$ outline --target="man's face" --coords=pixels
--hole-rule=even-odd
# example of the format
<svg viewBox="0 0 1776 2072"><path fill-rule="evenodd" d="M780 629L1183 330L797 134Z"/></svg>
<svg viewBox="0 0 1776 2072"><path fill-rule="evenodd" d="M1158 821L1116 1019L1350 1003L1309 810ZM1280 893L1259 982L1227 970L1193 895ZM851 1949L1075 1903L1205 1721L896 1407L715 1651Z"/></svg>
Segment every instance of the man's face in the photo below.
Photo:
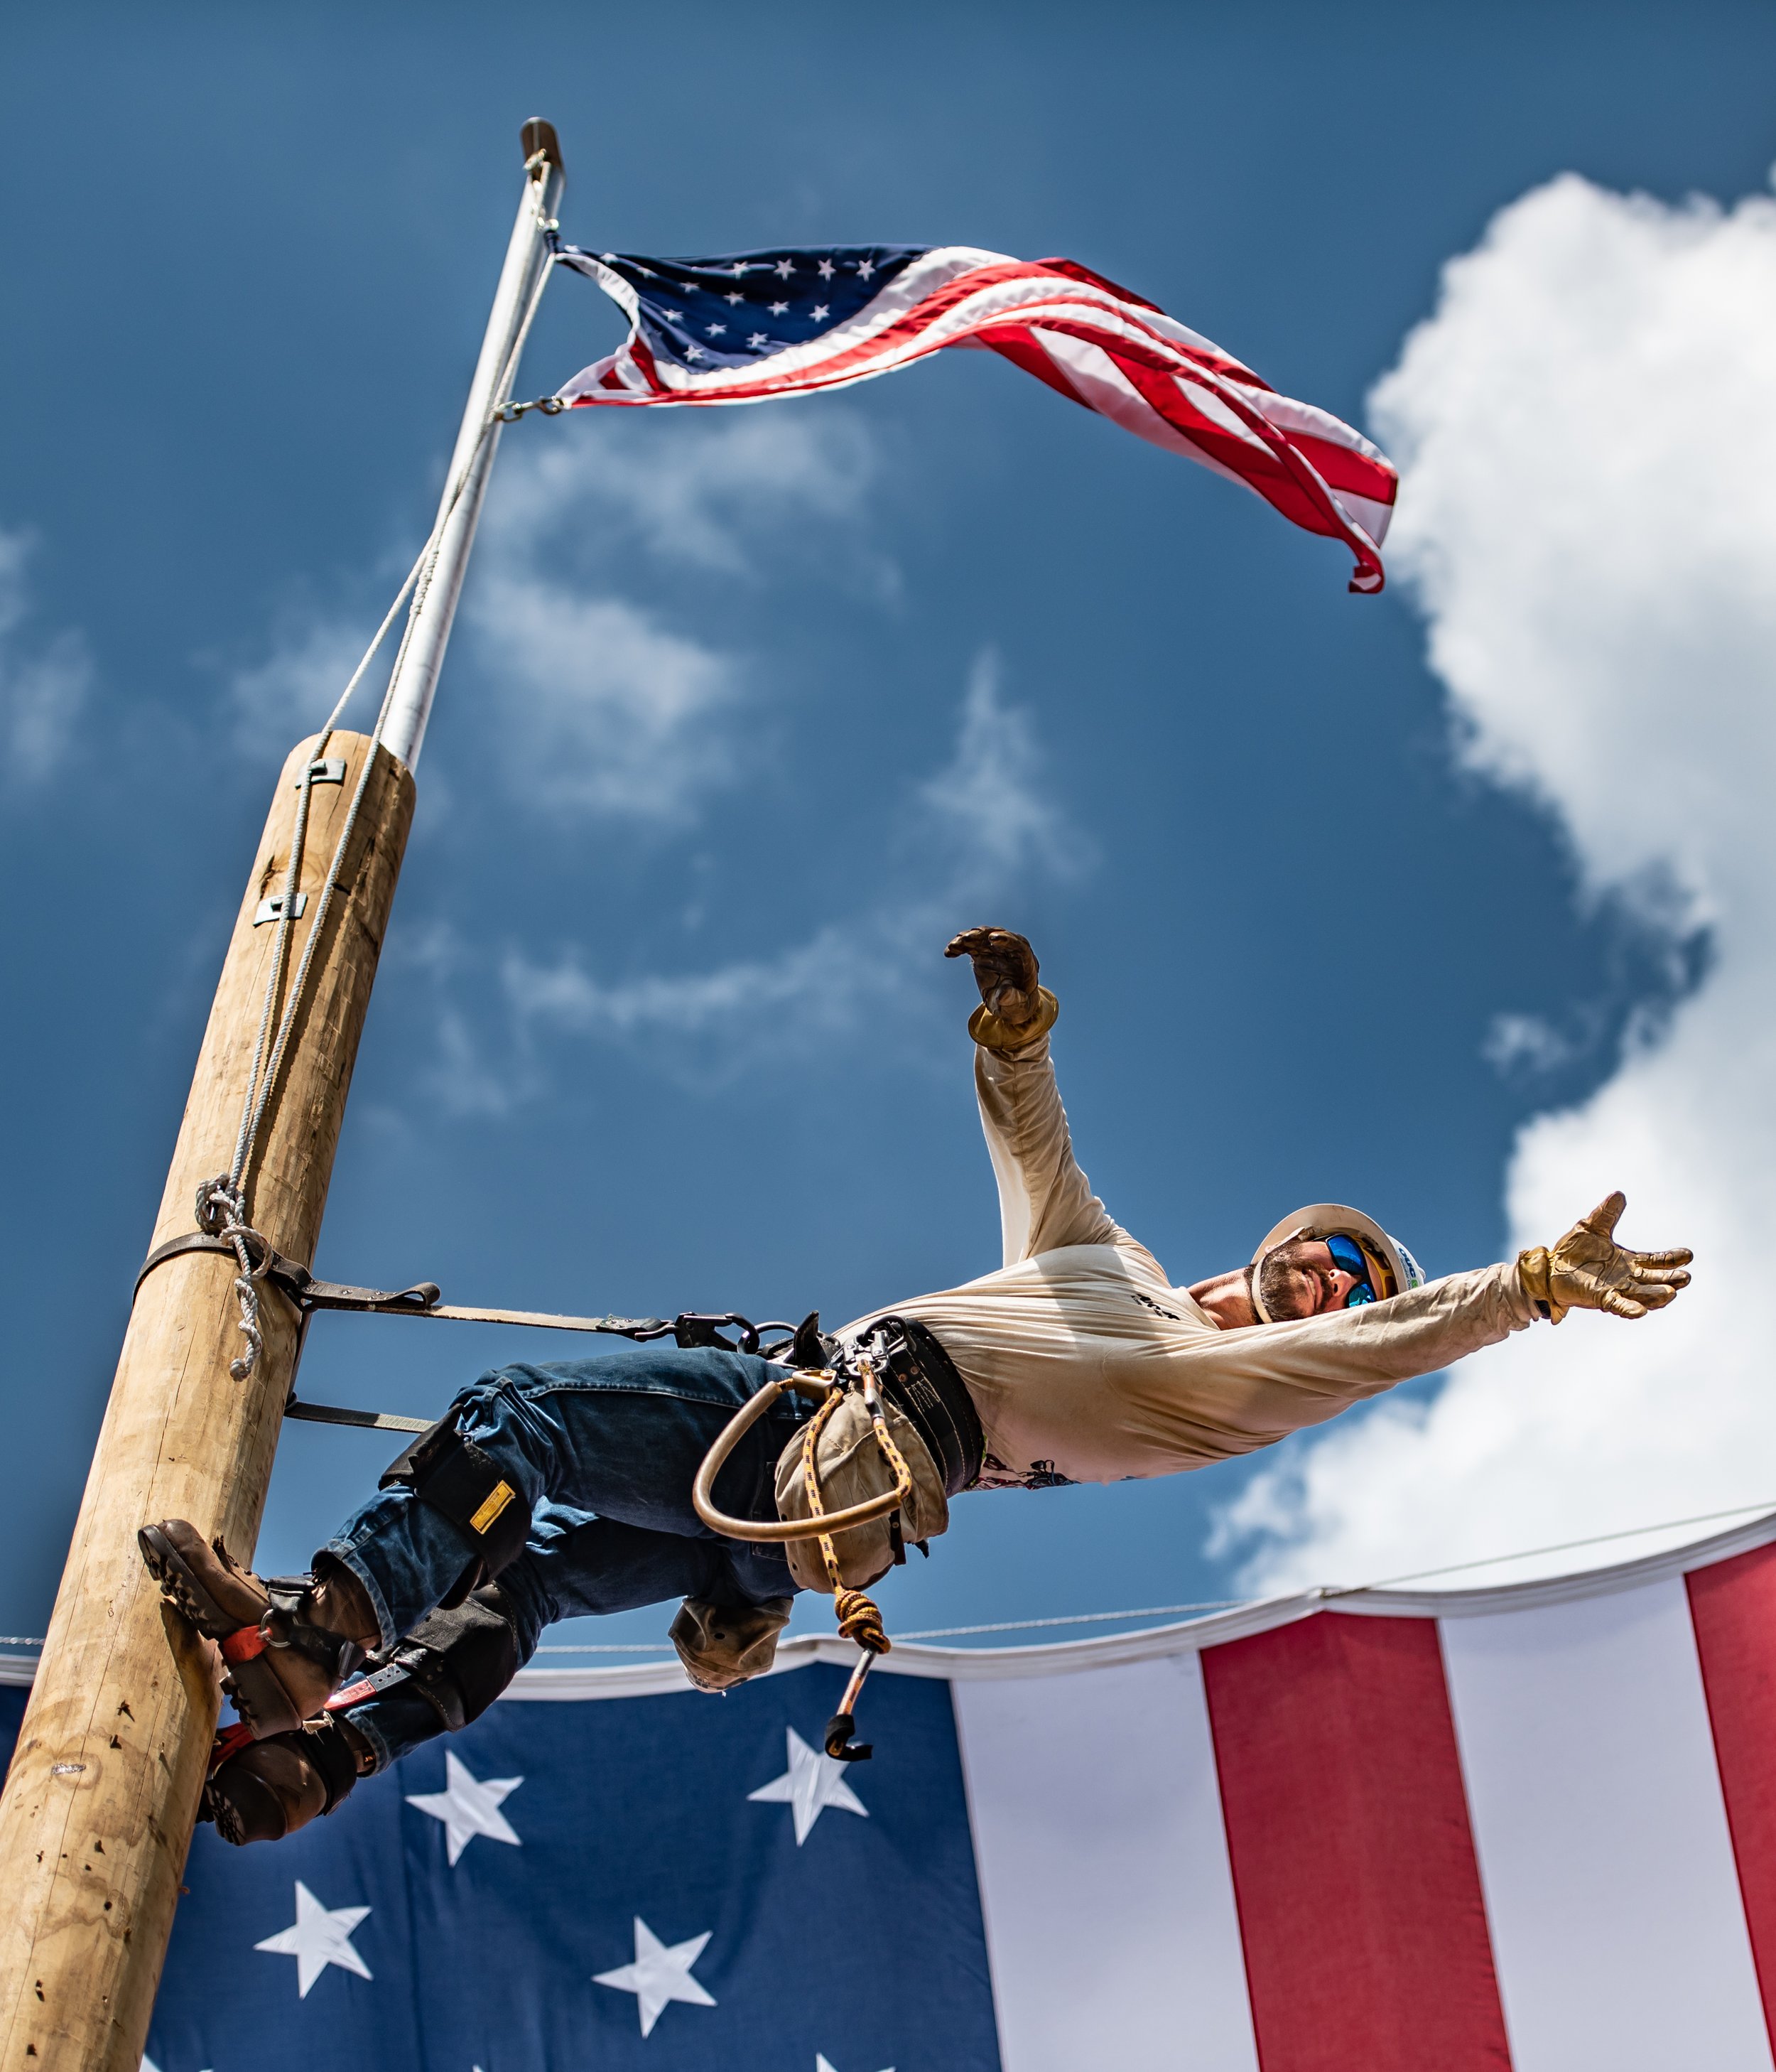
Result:
<svg viewBox="0 0 1776 2072"><path fill-rule="evenodd" d="M1278 1321L1297 1319L1343 1309L1352 1290L1360 1284L1358 1276L1335 1265L1327 1243L1320 1240L1302 1239L1291 1241L1266 1253L1258 1267L1258 1289L1272 1319Z"/></svg>

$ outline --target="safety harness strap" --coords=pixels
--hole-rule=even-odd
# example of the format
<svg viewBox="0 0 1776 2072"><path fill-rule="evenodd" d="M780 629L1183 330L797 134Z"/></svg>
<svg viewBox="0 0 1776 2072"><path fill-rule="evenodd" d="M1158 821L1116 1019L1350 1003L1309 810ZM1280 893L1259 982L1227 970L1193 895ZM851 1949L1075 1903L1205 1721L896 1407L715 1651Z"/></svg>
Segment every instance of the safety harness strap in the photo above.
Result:
<svg viewBox="0 0 1776 2072"><path fill-rule="evenodd" d="M578 1316L442 1304L438 1284L421 1281L404 1290L390 1291L319 1280L304 1265L277 1252L260 1233L244 1227L239 1235L252 1263L252 1279L273 1284L293 1302L304 1323L314 1311L330 1309L360 1314L410 1316L617 1335L640 1343L671 1336L680 1348L705 1347L785 1359L798 1366L820 1365L825 1355L816 1312L796 1327L781 1321L755 1325L738 1313L680 1313L675 1318ZM425 1433L431 1429L426 1420L299 1400L292 1391L285 1407L285 1416L300 1420L363 1429ZM234 1237L193 1231L154 1248L137 1272L135 1293L155 1268L178 1257L198 1253L216 1253L239 1264ZM769 1346L763 1340L769 1332L785 1334Z"/></svg>
<svg viewBox="0 0 1776 2072"><path fill-rule="evenodd" d="M390 1655L367 1663L364 1673L326 1701L329 1712L339 1713L369 1702L412 1697L424 1700L447 1731L456 1732L477 1718L504 1692L519 1665L519 1642L509 1603L496 1583L477 1589L459 1606L433 1611Z"/></svg>
<svg viewBox="0 0 1776 2072"><path fill-rule="evenodd" d="M277 1252L259 1232L244 1232L255 1278L276 1285L303 1314L323 1309L416 1317L621 1335L641 1342L671 1336L681 1347L708 1346L757 1355L765 1334L781 1333L785 1350L799 1327L779 1320L755 1325L738 1313L682 1313L675 1318L578 1316L442 1303L439 1285L425 1281L400 1291L380 1289L320 1280L305 1265ZM198 1252L236 1257L234 1241L226 1237L193 1231L169 1240L150 1252L135 1277L136 1293L154 1270L175 1258ZM721 1334L730 1329L736 1334L732 1341Z"/></svg>

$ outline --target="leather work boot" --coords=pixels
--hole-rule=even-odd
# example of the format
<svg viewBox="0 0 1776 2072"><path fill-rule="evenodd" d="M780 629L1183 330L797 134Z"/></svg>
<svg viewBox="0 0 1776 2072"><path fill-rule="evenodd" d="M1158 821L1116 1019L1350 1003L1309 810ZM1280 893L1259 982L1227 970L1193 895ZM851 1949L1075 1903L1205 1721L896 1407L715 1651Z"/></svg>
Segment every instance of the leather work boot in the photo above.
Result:
<svg viewBox="0 0 1776 2072"><path fill-rule="evenodd" d="M229 1728L218 1736L199 1818L213 1821L223 1839L234 1846L281 1839L334 1810L370 1766L369 1746L342 1720L329 1714L312 1725L257 1741L243 1727Z"/></svg>
<svg viewBox="0 0 1776 2072"><path fill-rule="evenodd" d="M256 1739L290 1733L322 1710L328 1696L379 1638L365 1593L349 1572L335 1568L323 1584L311 1577L263 1580L233 1561L219 1539L211 1544L188 1521L173 1519L143 1527L137 1537L145 1564L174 1610L199 1632L218 1644L228 1668L223 1687Z"/></svg>

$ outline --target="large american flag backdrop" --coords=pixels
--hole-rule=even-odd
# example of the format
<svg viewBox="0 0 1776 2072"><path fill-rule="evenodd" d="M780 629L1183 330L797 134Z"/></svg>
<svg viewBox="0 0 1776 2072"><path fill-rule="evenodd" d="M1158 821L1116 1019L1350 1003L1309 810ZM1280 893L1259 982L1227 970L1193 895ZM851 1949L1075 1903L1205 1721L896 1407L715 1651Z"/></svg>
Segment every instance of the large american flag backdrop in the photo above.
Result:
<svg viewBox="0 0 1776 2072"><path fill-rule="evenodd" d="M625 344L575 376L558 393L570 407L744 404L853 384L890 372L944 348L966 347L995 351L1062 394L1151 442L1245 485L1304 529L1343 541L1356 558L1351 589L1373 592L1384 584L1380 552L1396 499L1397 474L1380 450L1331 413L1281 395L1224 350L1136 294L1068 259L1026 261L976 248L878 245L769 250L709 258L669 259L558 248L558 260L598 282L630 319Z"/></svg>
<svg viewBox="0 0 1776 2072"><path fill-rule="evenodd" d="M1134 1637L965 1654L903 1645L882 1664L864 1699L875 1761L845 1768L815 1753L843 1675L835 1641L795 1642L782 1671L720 1702L682 1688L675 1670L532 1671L464 1734L428 1746L288 1844L236 1852L198 1831L148 2049L157 2071L586 2072L588 2067L737 2072L1770 2072L1776 2000L1776 1517L1698 1546L1575 1579L1464 1593L1294 1597ZM9 1734L25 1694L0 1690Z"/></svg>

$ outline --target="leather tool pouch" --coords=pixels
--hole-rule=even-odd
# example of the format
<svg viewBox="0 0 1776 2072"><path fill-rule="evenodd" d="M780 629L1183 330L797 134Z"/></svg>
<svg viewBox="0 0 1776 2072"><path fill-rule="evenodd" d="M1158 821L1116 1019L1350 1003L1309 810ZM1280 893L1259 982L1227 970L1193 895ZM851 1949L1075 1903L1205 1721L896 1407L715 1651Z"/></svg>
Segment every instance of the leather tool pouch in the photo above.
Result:
<svg viewBox="0 0 1776 2072"><path fill-rule="evenodd" d="M947 1529L948 1507L942 1478L920 1433L907 1416L891 1404L885 1405L887 1426L913 1477L913 1493L899 1511L833 1536L843 1581L847 1588L866 1589L903 1556L904 1543L922 1544ZM894 1474L875 1437L872 1421L860 1394L849 1393L826 1423L816 1445L816 1468L822 1502L827 1511L838 1511L885 1494L895 1488ZM800 1521L811 1517L803 1477L803 1437L798 1432L780 1454L776 1473L777 1507L780 1519ZM792 1576L800 1588L832 1595L832 1587L816 1539L789 1542L784 1548Z"/></svg>

